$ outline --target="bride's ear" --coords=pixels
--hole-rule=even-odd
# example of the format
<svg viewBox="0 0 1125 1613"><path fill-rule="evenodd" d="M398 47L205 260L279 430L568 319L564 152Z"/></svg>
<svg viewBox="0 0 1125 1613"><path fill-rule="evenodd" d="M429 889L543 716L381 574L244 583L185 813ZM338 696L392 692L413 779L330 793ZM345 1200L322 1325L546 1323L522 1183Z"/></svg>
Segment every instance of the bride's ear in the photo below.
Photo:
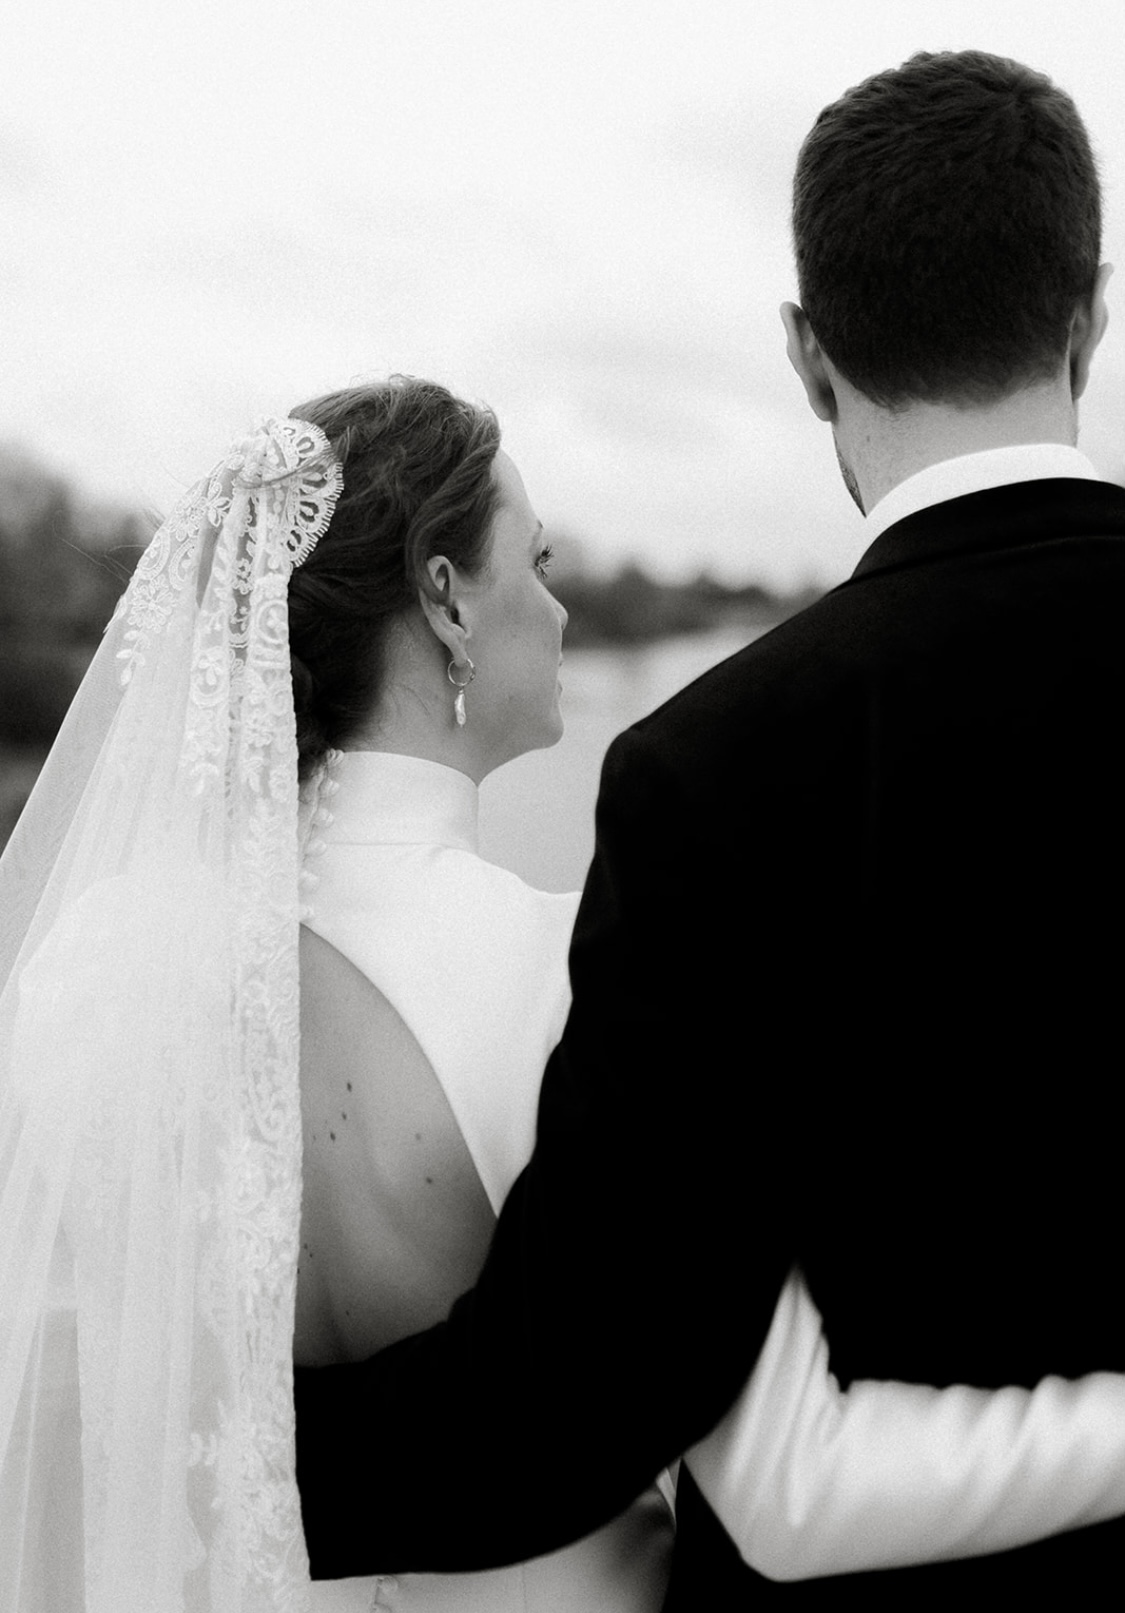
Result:
<svg viewBox="0 0 1125 1613"><path fill-rule="evenodd" d="M464 618L461 599L462 580L457 568L446 557L439 555L430 558L426 564L431 586L431 590L419 589L419 603L426 621L436 636L458 663L463 663L467 656L467 645L471 632Z"/></svg>

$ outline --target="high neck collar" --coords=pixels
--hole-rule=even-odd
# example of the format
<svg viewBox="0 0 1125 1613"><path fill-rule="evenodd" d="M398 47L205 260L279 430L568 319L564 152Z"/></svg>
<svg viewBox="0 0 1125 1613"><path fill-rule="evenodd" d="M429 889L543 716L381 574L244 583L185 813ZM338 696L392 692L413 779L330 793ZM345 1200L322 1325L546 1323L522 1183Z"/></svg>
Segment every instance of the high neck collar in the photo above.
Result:
<svg viewBox="0 0 1125 1613"><path fill-rule="evenodd" d="M478 787L465 774L439 763L406 755L368 751L348 751L331 764L330 775L340 786L331 801L332 820L321 832L324 841L331 844L427 844L478 852Z"/></svg>

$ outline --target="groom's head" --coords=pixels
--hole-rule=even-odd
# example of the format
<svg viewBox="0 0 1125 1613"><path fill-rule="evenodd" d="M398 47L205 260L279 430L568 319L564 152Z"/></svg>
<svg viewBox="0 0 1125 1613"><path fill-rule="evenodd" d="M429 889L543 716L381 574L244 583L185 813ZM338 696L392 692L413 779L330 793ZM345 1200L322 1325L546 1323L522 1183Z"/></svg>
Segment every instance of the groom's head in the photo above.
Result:
<svg viewBox="0 0 1125 1613"><path fill-rule="evenodd" d="M1057 374L1067 360L1076 310L1091 302L1098 277L1101 217L1099 183L1088 136L1072 100L1046 77L1015 62L978 52L918 54L899 69L878 73L823 110L801 149L794 185L793 224L802 308L821 350L842 377L867 399L888 409L923 401L974 407Z"/></svg>

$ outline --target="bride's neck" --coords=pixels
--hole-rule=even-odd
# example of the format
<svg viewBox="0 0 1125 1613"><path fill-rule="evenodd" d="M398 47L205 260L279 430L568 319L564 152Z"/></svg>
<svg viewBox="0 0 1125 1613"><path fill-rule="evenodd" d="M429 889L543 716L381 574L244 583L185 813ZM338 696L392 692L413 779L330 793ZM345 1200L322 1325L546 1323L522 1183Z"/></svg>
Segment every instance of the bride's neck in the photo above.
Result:
<svg viewBox="0 0 1125 1613"><path fill-rule="evenodd" d="M463 727L456 723L454 708L456 691L447 678L444 663L424 641L420 645L411 634L402 634L387 648L385 690L367 722L351 739L345 749L406 755L434 762L462 772L478 785L497 764L484 753L481 732L473 729L471 718Z"/></svg>
<svg viewBox="0 0 1125 1613"><path fill-rule="evenodd" d="M477 784L491 771L491 767L478 768L473 757L466 755L464 747L436 742L433 737L417 729L397 726L366 731L352 738L344 749L351 751L368 751L408 756L441 764L461 772Z"/></svg>

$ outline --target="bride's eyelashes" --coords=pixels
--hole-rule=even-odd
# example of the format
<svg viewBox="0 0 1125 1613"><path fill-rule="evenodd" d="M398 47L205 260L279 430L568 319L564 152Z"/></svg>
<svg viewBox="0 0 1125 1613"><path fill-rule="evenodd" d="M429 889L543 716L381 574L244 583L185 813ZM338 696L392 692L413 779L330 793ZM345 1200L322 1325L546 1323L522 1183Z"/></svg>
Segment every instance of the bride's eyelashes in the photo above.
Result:
<svg viewBox="0 0 1125 1613"><path fill-rule="evenodd" d="M553 557L553 546L548 542L541 549L535 559L535 568L544 580Z"/></svg>

